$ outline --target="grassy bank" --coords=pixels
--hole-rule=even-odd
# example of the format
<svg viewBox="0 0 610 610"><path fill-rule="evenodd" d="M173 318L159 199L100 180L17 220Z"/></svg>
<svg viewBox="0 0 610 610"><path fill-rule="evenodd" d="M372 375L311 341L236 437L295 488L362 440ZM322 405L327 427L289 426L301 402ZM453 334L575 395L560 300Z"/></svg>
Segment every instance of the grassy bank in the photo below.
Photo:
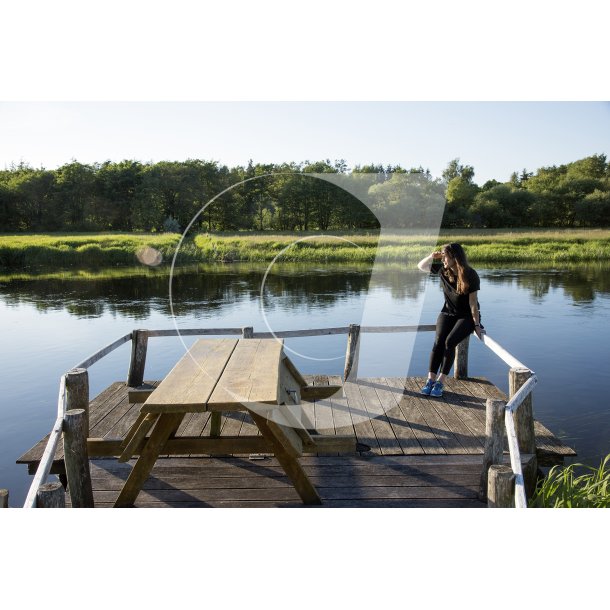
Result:
<svg viewBox="0 0 610 610"><path fill-rule="evenodd" d="M505 264L561 264L610 260L610 230L550 231L524 229L507 231L464 230L442 232L438 240L416 235L391 235L380 238L374 233L340 233L323 236L311 233L270 234L254 233L201 234L183 241L179 254L180 263L213 262L268 262L276 258L278 262L325 263L364 263L376 260L382 262L415 263L437 245L453 240L463 244L472 263L482 265ZM0 235L0 268L11 270L52 267L77 268L168 264L173 257L181 236L173 233L158 234L113 233L103 234Z"/></svg>
<svg viewBox="0 0 610 610"><path fill-rule="evenodd" d="M368 262L374 260L388 262L415 262L430 252L431 248L447 242L463 243L472 264L537 263L554 264L610 260L610 230L572 231L498 231L443 231L437 241L420 235L392 235L379 238L373 234L339 234L335 236L317 237L305 234L274 235L256 234L197 235L193 241L206 260L243 261L269 261L275 259L296 262Z"/></svg>
<svg viewBox="0 0 610 610"><path fill-rule="evenodd" d="M16 269L44 267L77 267L126 266L139 264L138 255L148 252L147 248L151 248L160 253L163 260L171 259L180 238L179 234L137 234L133 233L75 234L32 234L0 235L0 267L7 269ZM185 248L184 255L192 254Z"/></svg>

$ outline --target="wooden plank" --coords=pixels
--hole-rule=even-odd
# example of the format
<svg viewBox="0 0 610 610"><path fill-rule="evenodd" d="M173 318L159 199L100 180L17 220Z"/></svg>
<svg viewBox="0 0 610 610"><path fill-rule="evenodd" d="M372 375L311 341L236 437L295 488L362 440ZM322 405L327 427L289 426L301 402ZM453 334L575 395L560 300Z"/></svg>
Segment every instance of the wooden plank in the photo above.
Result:
<svg viewBox="0 0 610 610"><path fill-rule="evenodd" d="M429 403L436 411L441 419L444 421L448 431L451 432L459 444L461 449L459 452L472 453L482 453L484 445L483 437L478 438L466 424L462 420L457 404L459 395L452 390L456 387L448 377L446 387L446 389L441 400L430 400ZM425 378L417 378L414 382L415 386L419 387L423 386L425 382Z"/></svg>
<svg viewBox="0 0 610 610"><path fill-rule="evenodd" d="M335 429L332 412L332 406L330 400L326 399L316 398L314 405L314 425L317 432L322 435L335 435ZM322 376L318 375L314 377L312 389L326 389L331 388L335 394L336 390L329 385L328 375Z"/></svg>
<svg viewBox="0 0 610 610"><path fill-rule="evenodd" d="M127 393L123 392L121 400L109 410L104 417L96 418L96 423L90 427L90 436L95 437L104 437L108 435L112 429L116 428L118 424L128 413L132 412L132 417L137 418L138 406L129 403Z"/></svg>
<svg viewBox="0 0 610 610"><path fill-rule="evenodd" d="M112 404L113 398L117 395L121 395L125 390L125 382L115 382L106 388L91 401L89 407L90 427L95 420L96 413L104 409L107 405ZM16 460L16 463L26 463L31 464L39 462L43 453L50 435L48 434ZM54 456L54 466L58 467L61 461L63 467L63 444L59 443ZM52 468L51 472L55 472Z"/></svg>
<svg viewBox="0 0 610 610"><path fill-rule="evenodd" d="M343 457L340 462L330 464L320 463L321 458L310 456L304 456L300 459L304 471L311 477L355 476L359 477L376 476L393 476L406 479L410 477L429 478L439 478L480 474L482 459L455 462L447 463L452 456L446 456L440 461L421 461L417 464L397 460L387 463L376 459ZM162 478L173 474L184 475L192 475L195 479L200 476L229 477L241 477L259 474L265 476L286 476L276 457L270 457L260 460L251 460L246 457L219 457L183 458L175 457L158 460L154 467L155 473ZM125 480L136 460L132 460L129 465L108 459L96 459L91 461L92 477L103 477L103 473L120 476ZM504 463L509 463L509 458L504 455ZM406 456L377 456L375 457L402 457ZM427 456L433 458L438 456Z"/></svg>
<svg viewBox="0 0 610 610"><path fill-rule="evenodd" d="M534 426L536 437L536 448L542 460L548 459L548 463L561 463L564 456L575 456L576 452L570 447L564 444L547 428L538 420L534 420ZM490 397L496 399L507 400L507 395L484 378L471 378L463 385L464 389L472 395L475 401L480 401L484 404L485 399L480 397ZM508 451L508 446L505 442L505 450Z"/></svg>
<svg viewBox="0 0 610 610"><path fill-rule="evenodd" d="M286 451L282 437L277 431L272 429L264 418L250 410L250 415L260 430L264 438L271 443L276 458L283 468L298 494L305 504L319 504L321 501L317 491L310 481L297 460Z"/></svg>
<svg viewBox="0 0 610 610"><path fill-rule="evenodd" d="M369 446L373 453L381 455L382 453L379 443L374 431L369 414L364 405L360 391L356 383L352 382L344 382L344 392L347 399L348 406L353 425L358 441Z"/></svg>
<svg viewBox="0 0 610 610"><path fill-rule="evenodd" d="M147 400L154 390L154 387L147 387L143 385L138 387L128 387L128 398L130 403L143 403Z"/></svg>
<svg viewBox="0 0 610 610"><path fill-rule="evenodd" d="M301 398L305 401L311 401L329 398L343 390L341 385L329 385L327 384L323 386L307 386L301 389Z"/></svg>
<svg viewBox="0 0 610 610"><path fill-rule="evenodd" d="M293 501L299 497L292 486L272 486L259 488L190 489L186 490L176 489L143 489L138 496L138 502L157 501L174 502L198 500L207 502L212 501L222 501L228 503L234 501ZM465 500L477 500L476 489L477 485L460 485L441 487L372 487L352 488L348 487L334 488L323 488L322 502L329 500L361 500L418 499L438 500L442 499ZM95 502L108 502L117 497L117 492L113 490L97 490L95 494ZM121 499L116 499L117 504Z"/></svg>
<svg viewBox="0 0 610 610"><path fill-rule="evenodd" d="M155 468L144 484L142 490L177 489L184 491L194 489L202 490L209 489L254 489L287 488L292 486L285 474L261 475L254 475L238 477L210 476L204 472L198 471L197 477L193 472L184 474L174 472L158 473ZM326 487L355 489L365 487L383 488L396 487L443 487L472 486L478 484L478 477L476 473L470 472L465 474L456 475L449 480L444 480L432 475L412 477L391 475L381 476L374 474L367 476L310 476L310 479L324 496ZM124 483L124 478L114 473L98 473L92 479L94 490L120 491Z"/></svg>
<svg viewBox="0 0 610 610"><path fill-rule="evenodd" d="M309 384L307 382L292 362L290 358L284 354L283 358L283 362L287 369L292 375L299 384L301 388L305 387Z"/></svg>
<svg viewBox="0 0 610 610"><path fill-rule="evenodd" d="M288 422L280 423L278 415L280 409L276 409L274 414L268 419L266 419L266 423L269 429L273 434L275 438L282 446L285 451L290 457L295 458L300 457L303 452L303 442L301 438L289 424Z"/></svg>
<svg viewBox="0 0 610 610"><path fill-rule="evenodd" d="M149 475L160 452L170 437L178 428L183 416L181 413L178 414L173 413L161 415L136 464L133 468L115 503L115 507L123 507L132 505L137 497L143 483Z"/></svg>
<svg viewBox="0 0 610 610"><path fill-rule="evenodd" d="M147 412L163 412L206 411L208 400L212 394L226 366L238 343L236 339L200 339L194 343L187 353L183 356L143 405L143 409Z"/></svg>
<svg viewBox="0 0 610 610"><path fill-rule="evenodd" d="M375 388L367 380L360 379L357 383L362 399L363 404L370 416L372 426L382 454L402 454L402 448L397 440L392 427L389 422Z"/></svg>
<svg viewBox="0 0 610 610"><path fill-rule="evenodd" d="M443 408L441 403L446 399L442 398L426 397L425 402L426 406L421 408L422 414L429 427L433 432L441 446L444 448L447 453L459 453L463 452L463 447L439 414L433 403L437 402L439 408ZM419 396L419 390L423 384L420 379L408 378L405 382L405 386L415 395Z"/></svg>
<svg viewBox="0 0 610 610"><path fill-rule="evenodd" d="M393 430L401 449L404 454L422 454L423 450L408 422L405 418L399 406L399 398L395 390L388 387L385 378L372 378L365 381L372 383L376 392L383 409Z"/></svg>
<svg viewBox="0 0 610 610"><path fill-rule="evenodd" d="M131 459L136 449L142 442L148 433L154 425L159 417L159 414L148 414L144 414L144 418L135 423L138 423L137 429L134 424L133 434L131 434L126 445L118 459L119 462L125 462Z"/></svg>
<svg viewBox="0 0 610 610"><path fill-rule="evenodd" d="M356 435L347 400L342 394L331 397L330 401L334 426L337 435L348 436L352 436L356 439ZM338 376L329 376L329 384L337 385L342 383L341 377L337 375Z"/></svg>
<svg viewBox="0 0 610 610"><path fill-rule="evenodd" d="M145 501L138 499L135 507L142 508L252 508L365 508L371 509L386 508L422 508L426 509L437 508L486 508L485 504L477 500L467 499L456 500L452 499L395 499L373 500L333 500L325 499L322 507L315 507L304 505L299 501L238 501L208 500L204 501L188 500L179 502ZM112 501L102 502L100 498L96 498L96 508L112 508Z"/></svg>
<svg viewBox="0 0 610 610"><path fill-rule="evenodd" d="M245 410L241 412L228 412L224 414L223 419L223 424L221 430L221 435L228 436L238 436L244 420L246 414Z"/></svg>
<svg viewBox="0 0 610 610"><path fill-rule="evenodd" d="M248 436L261 435L260 431L249 414L246 412L240 429L239 436Z"/></svg>
<svg viewBox="0 0 610 610"><path fill-rule="evenodd" d="M554 454L560 456L575 456L576 452L574 449L566 445L538 420L534 420L534 424L536 439L536 450L543 453Z"/></svg>
<svg viewBox="0 0 610 610"><path fill-rule="evenodd" d="M399 392L398 401L398 405L402 412L405 419L409 424L422 449L425 454L445 454L447 453L431 429L421 411L426 408L418 394L410 388L405 388L405 378L383 378L388 387ZM407 392L403 395L403 390Z"/></svg>
<svg viewBox="0 0 610 610"><path fill-rule="evenodd" d="M269 404L278 403L278 392L279 372L283 345L275 340L247 339L240 339L227 365L217 386L208 400L208 406L210 410L235 408L244 409L246 404L255 402Z"/></svg>
<svg viewBox="0 0 610 610"><path fill-rule="evenodd" d="M326 436L320 435L316 435L312 437L312 444L303 446L303 453L315 453L319 456L332 455L336 455L342 453L346 453L353 454L357 449L357 441L355 436L349 435L330 435Z"/></svg>
<svg viewBox="0 0 610 610"><path fill-rule="evenodd" d="M463 379L447 378L450 387L455 394L456 401L459 406L465 422L472 431L476 434L484 437L485 433L485 426L486 414L485 408L487 397L482 397L474 396L470 389L472 381Z"/></svg>

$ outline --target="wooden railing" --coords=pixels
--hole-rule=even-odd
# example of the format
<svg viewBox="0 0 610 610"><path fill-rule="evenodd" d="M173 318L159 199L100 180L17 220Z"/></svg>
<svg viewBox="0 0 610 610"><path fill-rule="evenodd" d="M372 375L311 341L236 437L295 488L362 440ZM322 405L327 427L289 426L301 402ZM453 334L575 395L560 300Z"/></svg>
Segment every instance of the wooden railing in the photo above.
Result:
<svg viewBox="0 0 610 610"><path fill-rule="evenodd" d="M73 421L82 416L82 427L85 440L88 433L88 368L128 341L133 342L126 385L134 388L142 385L149 337L238 335L244 338L287 338L347 334L347 344L343 380L356 379L358 370L360 333L435 332L435 325L386 326L363 326L352 324L344 327L263 332L254 332L253 327L204 329L138 329L121 337L82 361L61 377L56 419L24 504L24 508L59 506L64 502L63 489L60 483L45 484L51 469L60 438L65 430L68 417ZM514 494L516 507L526 507L526 500L520 454L530 452L533 439L533 418L531 414L531 392L537 380L535 374L485 334L481 341L511 367L509 374L511 397L508 403L488 400L487 409L486 440L481 495L489 498L489 506L504 506L506 493L499 497L496 488L508 488L510 497ZM77 460L70 466L66 463L68 486L77 492L77 496L84 498L82 506L86 506L88 491L82 489L82 481L75 481L70 487L70 472L82 472L82 461L86 460L81 443L71 451L65 451L65 460ZM502 465L503 430L499 428L492 414L500 408L504 413L512 470L507 485L504 476L496 475L494 468ZM458 345L454 370L455 378L468 377L468 337ZM521 406L529 401L529 411ZM522 417L516 416L520 407ZM535 454L535 445L531 453Z"/></svg>
<svg viewBox="0 0 610 610"><path fill-rule="evenodd" d="M518 508L527 508L527 495L534 491L537 464L533 414L531 393L537 382L537 375L524 365L487 335L483 335L482 342L509 366L509 401L488 399L486 407L486 439L480 490L480 498L487 499L489 507L508 507L513 505ZM508 442L511 468L503 466L504 431ZM525 481L522 466L522 455L528 455L528 475Z"/></svg>

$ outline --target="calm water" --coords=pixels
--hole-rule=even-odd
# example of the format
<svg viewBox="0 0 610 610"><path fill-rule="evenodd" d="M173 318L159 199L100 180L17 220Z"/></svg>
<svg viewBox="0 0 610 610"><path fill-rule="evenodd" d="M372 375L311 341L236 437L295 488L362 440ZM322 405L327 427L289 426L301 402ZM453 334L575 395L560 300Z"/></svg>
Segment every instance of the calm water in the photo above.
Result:
<svg viewBox="0 0 610 610"><path fill-rule="evenodd" d="M0 277L0 296L2 393L0 400L0 487L9 488L11 506L21 506L31 481L25 466L15 464L15 459L47 433L55 418L59 376L104 345L135 328L252 327L257 331L342 326L352 323L388 325L434 323L442 298L437 280L389 266L372 277L368 267L276 266L266 278L261 302L261 284L266 267L236 264L184 270L172 280L173 312L169 302L169 276L160 269L104 272L95 280L79 278L78 272L35 278ZM533 398L536 417L578 452L578 460L595 466L610 450L610 410L606 396L610 381L610 267L602 265L549 270L479 269L482 280L479 300L487 333L540 376ZM425 375L432 333L363 335L360 368L360 376ZM288 339L284 344L303 373L342 374L346 336ZM146 379L160 379L185 351L179 338L152 338L149 343ZM506 392L508 388L506 364L475 339L471 342L469 374L486 377ZM113 381L125 379L130 348L128 343L89 369L92 397Z"/></svg>

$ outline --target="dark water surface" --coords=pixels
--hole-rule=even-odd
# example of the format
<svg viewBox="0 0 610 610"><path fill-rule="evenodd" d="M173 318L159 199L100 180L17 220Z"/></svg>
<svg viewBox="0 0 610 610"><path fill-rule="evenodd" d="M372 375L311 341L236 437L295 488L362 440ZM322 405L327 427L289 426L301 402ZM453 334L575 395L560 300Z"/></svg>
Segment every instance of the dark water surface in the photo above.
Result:
<svg viewBox="0 0 610 610"><path fill-rule="evenodd" d="M172 303L169 297L169 276L165 270L112 270L98 273L95 279L75 271L35 276L0 276L1 371L0 418L0 486L10 490L10 506L21 506L31 482L26 466L14 464L16 459L49 431L55 418L59 376L89 355L134 328L254 327L255 331L332 327L358 323L373 325L433 324L443 299L437 281L414 271L388 266L371 276L370 267L274 266L263 284L265 265L230 264L181 270L172 280ZM604 264L563 269L478 269L482 280L480 298L483 321L491 337L540 376L534 395L535 416L578 452L577 461L596 466L610 450L610 408L606 394L610 381L610 267ZM432 333L363 335L359 376L425 375ZM346 342L345 335L284 340L290 355L303 373L342 374ZM150 338L145 378L161 379L195 338ZM112 382L125 379L131 346L126 344L89 369L92 397ZM476 339L471 341L469 374L486 377L507 392L507 366Z"/></svg>

